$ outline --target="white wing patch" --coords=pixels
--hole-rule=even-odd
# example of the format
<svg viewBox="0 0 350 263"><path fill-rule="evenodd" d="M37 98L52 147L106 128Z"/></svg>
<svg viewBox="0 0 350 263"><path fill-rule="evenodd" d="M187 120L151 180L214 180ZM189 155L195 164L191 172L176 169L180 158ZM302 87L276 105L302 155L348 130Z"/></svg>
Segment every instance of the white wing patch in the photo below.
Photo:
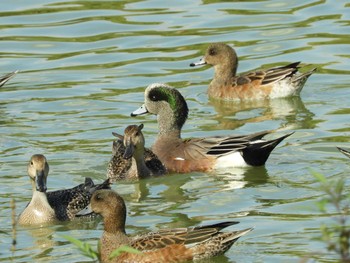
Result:
<svg viewBox="0 0 350 263"><path fill-rule="evenodd" d="M185 161L185 159L181 157L175 157L174 160L181 161Z"/></svg>

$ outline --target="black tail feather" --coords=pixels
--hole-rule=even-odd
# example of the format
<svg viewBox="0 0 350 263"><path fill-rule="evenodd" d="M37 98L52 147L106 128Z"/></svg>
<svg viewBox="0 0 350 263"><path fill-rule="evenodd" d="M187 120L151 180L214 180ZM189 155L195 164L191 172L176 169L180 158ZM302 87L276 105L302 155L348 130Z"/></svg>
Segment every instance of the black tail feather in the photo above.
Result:
<svg viewBox="0 0 350 263"><path fill-rule="evenodd" d="M286 138L293 134L295 132L293 132L273 140L268 141L264 141L250 144L249 146L242 150L242 155L246 163L252 166L261 166L265 164L270 154L275 147L282 141Z"/></svg>
<svg viewBox="0 0 350 263"><path fill-rule="evenodd" d="M225 221L227 222L222 222L214 224L201 226L195 227L195 229L213 228L217 229L217 231L219 231L223 229L232 225L239 224L239 222L237 221Z"/></svg>
<svg viewBox="0 0 350 263"><path fill-rule="evenodd" d="M337 147L339 151L345 155L346 156L350 158L350 151L344 149L340 147Z"/></svg>

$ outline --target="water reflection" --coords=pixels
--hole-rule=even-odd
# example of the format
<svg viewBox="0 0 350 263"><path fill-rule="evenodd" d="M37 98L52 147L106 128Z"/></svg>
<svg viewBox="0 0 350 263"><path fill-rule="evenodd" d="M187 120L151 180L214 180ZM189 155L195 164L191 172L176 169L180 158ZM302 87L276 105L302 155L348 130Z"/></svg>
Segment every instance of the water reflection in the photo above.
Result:
<svg viewBox="0 0 350 263"><path fill-rule="evenodd" d="M202 125L201 128L207 130L219 129L229 130L233 130L249 123L255 123L276 120L281 120L281 127L289 129L310 129L315 128L316 123L312 121L315 114L308 110L299 96L293 96L295 97L267 100L259 100L238 102L219 100L210 99L209 103L215 110L218 114L212 118L219 123L214 127L211 125Z"/></svg>
<svg viewBox="0 0 350 263"><path fill-rule="evenodd" d="M254 167L236 168L228 170L219 171L215 171L215 174L212 175L219 180L224 182L224 186L219 191L226 191L248 187L256 187L262 185L266 183L269 177L268 172L265 166L261 166L259 167Z"/></svg>
<svg viewBox="0 0 350 263"><path fill-rule="evenodd" d="M1 54L2 72L22 71L0 89L0 128L2 193L4 197L14 195L25 205L29 197L27 179L20 180L17 175L23 159L31 153L40 151L49 154L56 162L56 190L78 183L86 176L102 180L109 157L109 135L116 125L122 129L130 123L129 114L142 100L145 87L149 83L166 82L180 88L193 99L190 103L198 105L186 126L187 132L194 136L205 136L214 130L225 131L251 124L251 129L258 126L263 130L279 127L296 131L297 140L287 140L292 144L278 149L284 156L280 166L268 162L268 171L263 167L225 173L176 175L133 182L119 182L111 187L119 190L128 203L128 230L149 230L163 227L192 226L206 221L240 217L240 211L250 211L240 222L257 228L250 235L236 243L225 256L210 260L210 262L297 262L312 249L325 249L309 237L317 236L320 215L314 212L314 201L320 194L307 188L312 182L306 171L315 166L328 176L346 174L349 162L333 147L338 146L349 148L348 106L349 82L349 4L345 1L224 1L208 0L172 2L167 1L86 1L34 0L30 1L0 1ZM190 70L187 65L202 55L203 51L213 40L233 44L239 52L241 72L262 66L267 67L290 61L301 61L317 66L317 74L308 81L300 97L251 103L247 102L236 104L209 101L200 86L207 85L213 74L213 69L202 68L197 71ZM47 233L30 233L34 230L19 230L17 250L13 261L26 262L41 261L66 262L87 260L66 242L55 242L52 231L58 233L71 231L84 241L99 238L101 234L93 225L84 230L74 223L50 227ZM10 229L7 204L3 202L0 206L3 229ZM155 136L158 129L153 118L149 123L149 134ZM10 254L7 248L1 250L1 261L9 261ZM311 258L334 261L334 255L319 255ZM332 222L331 218L323 217L324 222Z"/></svg>
<svg viewBox="0 0 350 263"><path fill-rule="evenodd" d="M32 238L33 242L33 243L30 247L29 242L28 242L25 247L25 251L29 252L29 254L34 254L37 260L41 258L49 259L53 257L49 256L53 249L57 244L58 243L54 240L53 236L55 232L53 228L49 227L48 225L38 227L20 228L20 231L28 233ZM23 247L23 244L19 243L19 246Z"/></svg>

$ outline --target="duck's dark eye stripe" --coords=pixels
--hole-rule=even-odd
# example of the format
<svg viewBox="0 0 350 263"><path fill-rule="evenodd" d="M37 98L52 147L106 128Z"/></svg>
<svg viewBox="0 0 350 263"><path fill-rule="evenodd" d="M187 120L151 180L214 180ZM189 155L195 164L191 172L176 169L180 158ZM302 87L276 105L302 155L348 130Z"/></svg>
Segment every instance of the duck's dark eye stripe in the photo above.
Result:
<svg viewBox="0 0 350 263"><path fill-rule="evenodd" d="M162 101L160 100L168 101L169 99L169 93L168 95L167 90L161 88L157 88L152 90L151 90L149 94L149 99L152 101Z"/></svg>

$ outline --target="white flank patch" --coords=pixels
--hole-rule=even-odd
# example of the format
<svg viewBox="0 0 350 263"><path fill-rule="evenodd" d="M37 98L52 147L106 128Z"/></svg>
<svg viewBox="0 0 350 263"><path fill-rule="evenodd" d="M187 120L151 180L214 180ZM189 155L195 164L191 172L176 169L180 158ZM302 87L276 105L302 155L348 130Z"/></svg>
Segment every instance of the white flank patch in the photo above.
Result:
<svg viewBox="0 0 350 263"><path fill-rule="evenodd" d="M249 166L244 160L240 152L233 152L233 153L222 156L218 158L214 167L214 169L220 169L232 167L249 167Z"/></svg>
<svg viewBox="0 0 350 263"><path fill-rule="evenodd" d="M179 157L175 157L174 160L180 161L184 161L186 159Z"/></svg>
<svg viewBox="0 0 350 263"><path fill-rule="evenodd" d="M283 80L278 82L274 84L270 95L270 98L278 98L285 97L293 95L297 95L299 92L299 90L297 86L293 85L293 83L289 80L291 79L285 79Z"/></svg>

